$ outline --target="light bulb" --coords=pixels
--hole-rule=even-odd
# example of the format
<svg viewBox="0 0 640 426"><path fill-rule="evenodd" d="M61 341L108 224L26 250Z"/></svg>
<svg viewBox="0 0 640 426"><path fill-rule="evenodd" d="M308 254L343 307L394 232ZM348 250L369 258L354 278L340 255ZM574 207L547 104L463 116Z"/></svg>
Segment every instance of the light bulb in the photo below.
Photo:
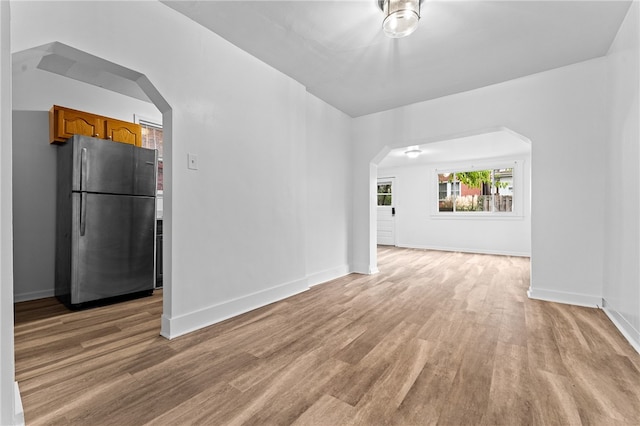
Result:
<svg viewBox="0 0 640 426"><path fill-rule="evenodd" d="M395 38L399 38L407 36L413 32L417 28L420 17L420 0L384 0L383 9L386 15L383 24L383 30L388 37Z"/></svg>

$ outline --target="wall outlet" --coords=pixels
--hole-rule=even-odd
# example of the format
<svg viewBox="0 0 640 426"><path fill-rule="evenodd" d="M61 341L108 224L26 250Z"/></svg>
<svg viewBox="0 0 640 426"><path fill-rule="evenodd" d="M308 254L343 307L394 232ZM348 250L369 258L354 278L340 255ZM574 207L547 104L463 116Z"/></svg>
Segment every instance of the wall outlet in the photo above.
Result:
<svg viewBox="0 0 640 426"><path fill-rule="evenodd" d="M199 169L198 168L198 158L196 154L188 153L188 169L195 170Z"/></svg>

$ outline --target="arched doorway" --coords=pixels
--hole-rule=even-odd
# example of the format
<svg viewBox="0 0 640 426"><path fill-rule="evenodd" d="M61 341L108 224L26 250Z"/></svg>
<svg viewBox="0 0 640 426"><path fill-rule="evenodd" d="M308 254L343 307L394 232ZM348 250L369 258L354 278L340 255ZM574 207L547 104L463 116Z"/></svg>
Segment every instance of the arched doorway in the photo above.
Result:
<svg viewBox="0 0 640 426"><path fill-rule="evenodd" d="M396 239L398 247L526 256L531 256L531 140L506 128L495 128L416 144L415 140L410 144L395 148L385 147L371 160L369 170L370 192L369 252L370 260L370 273L377 273L377 231L378 195L376 189L377 178L395 176L394 200ZM509 201L508 211L495 206L492 202L478 208L472 208L466 205L457 212L440 210L438 176L448 176L453 171L483 171L497 174L501 168L511 171L512 177L500 176L504 180L502 194L511 191L513 195L501 195L500 200ZM420 154L411 158L406 153L409 146ZM451 190L451 183L445 183L445 189ZM508 178L511 183L507 189L506 184ZM465 197L459 196L460 202Z"/></svg>
<svg viewBox="0 0 640 426"><path fill-rule="evenodd" d="M163 288L163 317L170 315L173 286L171 282L171 201L172 187L171 183L172 121L172 108L149 79L143 74L139 72L59 42L54 42L17 52L12 53L13 75L36 68L41 71L46 71L104 89L154 105L161 114L164 128L164 202L163 251L163 267L164 271ZM161 329L160 334L167 336Z"/></svg>

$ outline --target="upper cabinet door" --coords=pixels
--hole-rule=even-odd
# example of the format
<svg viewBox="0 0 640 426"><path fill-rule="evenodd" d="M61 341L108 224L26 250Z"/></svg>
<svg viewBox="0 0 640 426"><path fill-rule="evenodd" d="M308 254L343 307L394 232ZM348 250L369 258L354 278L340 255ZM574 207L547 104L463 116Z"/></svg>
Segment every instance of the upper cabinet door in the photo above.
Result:
<svg viewBox="0 0 640 426"><path fill-rule="evenodd" d="M89 113L68 109L59 108L54 111L54 124L53 128L54 132L53 137L56 141L64 141L75 134L93 137L104 138L104 120L100 117Z"/></svg>
<svg viewBox="0 0 640 426"><path fill-rule="evenodd" d="M129 144L140 147L142 142L141 126L137 124L113 119L107 119L105 123L106 127L106 138L115 142L119 142Z"/></svg>

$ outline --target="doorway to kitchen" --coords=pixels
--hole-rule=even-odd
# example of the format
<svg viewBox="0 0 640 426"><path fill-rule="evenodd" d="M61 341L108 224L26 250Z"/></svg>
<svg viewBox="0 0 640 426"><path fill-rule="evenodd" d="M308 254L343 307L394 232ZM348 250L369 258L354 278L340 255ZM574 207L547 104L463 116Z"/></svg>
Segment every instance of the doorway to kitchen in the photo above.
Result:
<svg viewBox="0 0 640 426"><path fill-rule="evenodd" d="M13 85L16 94L16 83L29 102L37 105L39 121L43 114L46 122L47 112L41 104L49 105L59 99L67 99L63 102L76 102L89 108L100 107L118 110L122 97L129 111L136 102L144 107L139 109L146 115L155 117L153 123L160 124L166 130L162 135L162 199L161 205L163 222L162 231L163 241L159 246L162 259L157 262L161 265L163 291L158 292L162 299L162 311L157 313L163 315L162 325L167 324L166 318L170 318L172 286L170 282L171 270L171 233L170 178L169 170L164 170L164 161L170 170L172 108L145 75L61 43L53 42L12 54L14 74ZM29 90L29 79L35 79L34 74L43 73L52 76L56 74L65 78L55 77L62 87L73 87L63 82L75 80L81 85L86 84L79 90L70 90L66 92L53 90L47 91L47 85L39 91ZM87 73L74 73L66 68L49 66L53 63L64 62L65 60L74 62ZM51 161L55 162L54 151L47 146L45 137L37 137L37 141L44 140L43 155L48 156L43 162L47 164ZM32 300L53 295L53 284L28 298L22 300ZM47 218L46 227L47 235L54 235L55 219ZM47 254L48 266L51 271L48 275L53 276L53 249ZM29 109L16 105L14 96L13 109ZM32 85L39 88L37 79ZM161 113L161 118L156 116L156 112ZM167 336L161 329L159 334ZM74 88L81 87L74 82ZM14 247L14 264L16 259ZM132 103L125 100L132 99Z"/></svg>

